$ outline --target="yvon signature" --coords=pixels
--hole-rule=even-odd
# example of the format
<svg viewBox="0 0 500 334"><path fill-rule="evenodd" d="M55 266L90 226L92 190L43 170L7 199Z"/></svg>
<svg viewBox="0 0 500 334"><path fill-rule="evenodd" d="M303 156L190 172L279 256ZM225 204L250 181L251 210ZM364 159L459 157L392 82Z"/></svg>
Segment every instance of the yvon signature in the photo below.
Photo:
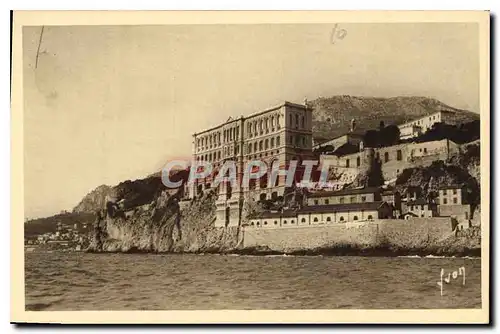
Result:
<svg viewBox="0 0 500 334"><path fill-rule="evenodd" d="M442 269L441 268L440 275L440 281L437 282L437 285L441 287L440 288L441 296L443 296L443 291L444 283L449 284L451 281L451 279L456 280L460 277L462 278L462 285L465 285L466 280L465 267L460 267L456 270L452 272L448 272L446 276L445 271L446 270Z"/></svg>

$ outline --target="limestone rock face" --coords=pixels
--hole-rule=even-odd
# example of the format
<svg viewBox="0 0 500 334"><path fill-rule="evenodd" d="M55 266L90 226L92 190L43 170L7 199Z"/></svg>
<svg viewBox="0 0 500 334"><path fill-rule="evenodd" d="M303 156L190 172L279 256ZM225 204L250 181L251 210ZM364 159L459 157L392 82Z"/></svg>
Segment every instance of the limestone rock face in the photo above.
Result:
<svg viewBox="0 0 500 334"><path fill-rule="evenodd" d="M73 211L74 213L93 212L102 208L103 208L106 202L106 197L112 196L113 192L113 188L109 186L105 185L101 185L93 190L82 199L78 205L74 207Z"/></svg>
<svg viewBox="0 0 500 334"><path fill-rule="evenodd" d="M192 253L211 252L223 252L235 249L238 243L238 236L239 228L219 228L214 226L215 214L215 202L216 196L211 192L191 202L188 206L181 210L177 201L177 196L163 192L149 204L129 209L123 216L109 217L103 218L99 225L106 227L95 229L96 233L93 239L100 240L100 245L97 241L90 246L89 251L122 252L188 252Z"/></svg>

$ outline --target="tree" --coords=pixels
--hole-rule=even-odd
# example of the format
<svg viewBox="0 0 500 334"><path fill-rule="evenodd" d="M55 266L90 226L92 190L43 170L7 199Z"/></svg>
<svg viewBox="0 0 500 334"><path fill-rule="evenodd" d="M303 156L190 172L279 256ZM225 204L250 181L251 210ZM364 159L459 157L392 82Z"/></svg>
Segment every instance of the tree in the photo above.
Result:
<svg viewBox="0 0 500 334"><path fill-rule="evenodd" d="M380 130L379 137L380 144L383 146L389 146L397 144L399 140L400 136L400 131L398 126L394 125L390 125Z"/></svg>
<svg viewBox="0 0 500 334"><path fill-rule="evenodd" d="M379 143L379 132L376 130L368 130L367 132L366 130L363 140L365 148L366 147L377 147Z"/></svg>
<svg viewBox="0 0 500 334"><path fill-rule="evenodd" d="M370 187L378 187L383 185L384 184L384 180L381 165L381 161L377 159L372 159L371 164L367 174L368 178L367 179L367 186Z"/></svg>

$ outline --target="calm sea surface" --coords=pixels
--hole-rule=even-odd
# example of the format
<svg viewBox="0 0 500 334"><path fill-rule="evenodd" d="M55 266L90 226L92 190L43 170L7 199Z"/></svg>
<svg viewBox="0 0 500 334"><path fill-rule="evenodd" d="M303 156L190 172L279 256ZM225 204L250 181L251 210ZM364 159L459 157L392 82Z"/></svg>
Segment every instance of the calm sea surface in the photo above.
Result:
<svg viewBox="0 0 500 334"><path fill-rule="evenodd" d="M172 310L195 309L330 309L335 308L358 309L402 308L481 308L481 276L480 259L458 258L408 258L352 257L254 256L113 254L55 253L27 253L25 258L26 286L26 310ZM465 267L466 279L464 286L462 276L450 280L449 284L444 283L443 296L438 285L441 269L445 269L445 276L461 267Z"/></svg>

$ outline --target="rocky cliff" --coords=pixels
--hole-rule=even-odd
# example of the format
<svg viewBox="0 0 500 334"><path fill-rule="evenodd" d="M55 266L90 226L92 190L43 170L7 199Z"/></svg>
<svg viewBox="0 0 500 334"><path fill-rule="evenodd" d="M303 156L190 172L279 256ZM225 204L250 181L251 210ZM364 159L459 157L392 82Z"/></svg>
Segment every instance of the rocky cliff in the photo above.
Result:
<svg viewBox="0 0 500 334"><path fill-rule="evenodd" d="M176 252L180 253L225 252L235 249L239 243L239 228L218 228L214 227L215 213L215 196L214 192L208 192L189 203L186 207L180 208L175 194L171 195L164 191L150 203L132 208L113 217L102 214L96 220L92 240L89 251L100 252Z"/></svg>
<svg viewBox="0 0 500 334"><path fill-rule="evenodd" d="M113 193L112 187L105 185L101 185L96 188L84 197L77 206L74 206L73 213L82 213L87 212L85 213L94 212L99 208L103 208L105 204L105 198Z"/></svg>

